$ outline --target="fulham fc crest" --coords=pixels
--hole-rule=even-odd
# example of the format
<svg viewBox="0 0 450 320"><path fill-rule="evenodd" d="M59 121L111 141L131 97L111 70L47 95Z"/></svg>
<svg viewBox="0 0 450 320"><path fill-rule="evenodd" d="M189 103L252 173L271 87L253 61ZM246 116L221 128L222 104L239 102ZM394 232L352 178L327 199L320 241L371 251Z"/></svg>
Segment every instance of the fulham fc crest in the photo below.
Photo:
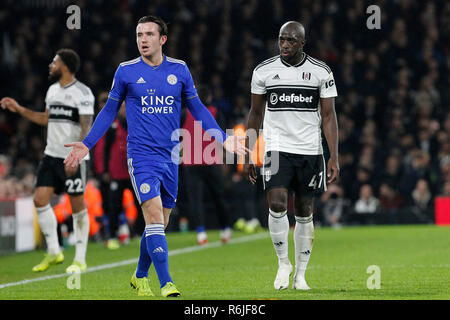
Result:
<svg viewBox="0 0 450 320"><path fill-rule="evenodd" d="M266 169L264 172L264 178L267 183L271 178L271 171L270 169Z"/></svg>
<svg viewBox="0 0 450 320"><path fill-rule="evenodd" d="M303 80L307 80L307 81L311 80L311 73L309 72L303 72L302 77Z"/></svg>

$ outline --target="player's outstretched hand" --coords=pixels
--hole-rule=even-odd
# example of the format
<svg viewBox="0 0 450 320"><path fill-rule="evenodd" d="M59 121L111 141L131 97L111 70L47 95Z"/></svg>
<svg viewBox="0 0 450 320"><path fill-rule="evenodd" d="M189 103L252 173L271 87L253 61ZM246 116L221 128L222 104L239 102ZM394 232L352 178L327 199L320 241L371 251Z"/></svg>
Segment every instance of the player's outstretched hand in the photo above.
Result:
<svg viewBox="0 0 450 320"><path fill-rule="evenodd" d="M70 153L66 158L64 161L64 165L71 167L75 167L80 164L81 164L84 158L89 152L89 148L81 142L73 142L75 143L70 143L63 145L66 147L73 147L72 151Z"/></svg>
<svg viewBox="0 0 450 320"><path fill-rule="evenodd" d="M244 155L250 152L250 150L244 146L245 140L246 138L242 136L228 136L228 138L224 141L223 145L225 149L229 152L238 154L239 155Z"/></svg>
<svg viewBox="0 0 450 320"><path fill-rule="evenodd" d="M8 97L5 97L0 100L0 105L2 109L7 109L10 111L15 113L18 112L20 107L16 100L12 98Z"/></svg>

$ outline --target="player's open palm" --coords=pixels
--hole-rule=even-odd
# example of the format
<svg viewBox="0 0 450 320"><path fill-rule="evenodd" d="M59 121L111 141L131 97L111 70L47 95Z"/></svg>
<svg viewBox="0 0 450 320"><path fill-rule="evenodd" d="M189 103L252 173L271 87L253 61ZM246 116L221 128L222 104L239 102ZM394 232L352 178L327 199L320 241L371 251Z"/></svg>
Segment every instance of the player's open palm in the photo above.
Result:
<svg viewBox="0 0 450 320"><path fill-rule="evenodd" d="M228 138L224 141L223 145L225 149L229 152L238 154L239 155L244 155L250 152L250 150L249 149L245 147L244 143L246 138L242 136L228 136Z"/></svg>
<svg viewBox="0 0 450 320"><path fill-rule="evenodd" d="M89 148L81 142L73 142L75 143L70 143L63 145L66 147L72 147L72 151L70 153L66 158L64 161L64 164L69 167L75 167L81 163L86 155L89 153Z"/></svg>

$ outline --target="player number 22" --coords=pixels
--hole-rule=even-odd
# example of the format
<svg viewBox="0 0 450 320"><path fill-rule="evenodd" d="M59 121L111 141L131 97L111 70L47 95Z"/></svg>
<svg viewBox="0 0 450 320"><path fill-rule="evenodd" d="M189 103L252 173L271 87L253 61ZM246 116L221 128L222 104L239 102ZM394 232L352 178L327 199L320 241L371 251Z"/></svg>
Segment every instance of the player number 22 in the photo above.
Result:
<svg viewBox="0 0 450 320"><path fill-rule="evenodd" d="M321 188L323 179L323 172L321 172L317 175L314 175L311 180L308 186L314 188L312 189L316 189Z"/></svg>
<svg viewBox="0 0 450 320"><path fill-rule="evenodd" d="M83 191L83 184L81 179L79 178L73 180L71 179L66 181L65 183L68 189L66 190L70 193L74 193L74 192L78 193Z"/></svg>

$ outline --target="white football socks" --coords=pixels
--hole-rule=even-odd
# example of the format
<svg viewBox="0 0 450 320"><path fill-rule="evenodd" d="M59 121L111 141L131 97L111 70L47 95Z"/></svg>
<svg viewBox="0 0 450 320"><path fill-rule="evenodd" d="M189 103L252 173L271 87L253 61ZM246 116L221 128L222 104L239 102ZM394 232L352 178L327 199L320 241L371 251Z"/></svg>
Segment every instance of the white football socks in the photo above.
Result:
<svg viewBox="0 0 450 320"><path fill-rule="evenodd" d="M270 234L274 248L278 257L280 263L290 264L288 257L288 243L289 227L289 223L287 215L287 211L282 212L278 213L273 211L269 209L268 225Z"/></svg>
<svg viewBox="0 0 450 320"><path fill-rule="evenodd" d="M311 215L307 217L301 217L295 216L296 222L294 232L295 255L296 269L296 273L304 277L305 273L312 249L313 244L314 234L313 216Z"/></svg>
<svg viewBox="0 0 450 320"><path fill-rule="evenodd" d="M73 226L76 243L75 244L75 256L74 261L77 261L83 264L86 263L86 254L87 246L89 238L89 231L90 227L89 218L87 212L87 208L77 213L73 213Z"/></svg>
<svg viewBox="0 0 450 320"><path fill-rule="evenodd" d="M36 207L37 214L40 227L43 234L45 238L47 246L47 253L51 255L55 255L60 253L61 249L59 244L57 230L57 221L54 213L52 208L50 204L43 207Z"/></svg>

